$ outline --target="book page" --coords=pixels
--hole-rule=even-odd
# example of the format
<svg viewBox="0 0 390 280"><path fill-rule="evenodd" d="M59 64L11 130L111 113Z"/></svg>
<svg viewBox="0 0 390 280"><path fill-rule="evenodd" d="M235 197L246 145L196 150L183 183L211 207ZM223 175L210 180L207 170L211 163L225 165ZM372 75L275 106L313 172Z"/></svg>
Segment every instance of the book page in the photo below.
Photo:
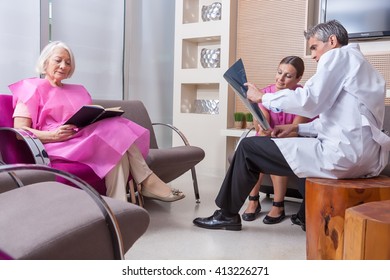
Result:
<svg viewBox="0 0 390 280"><path fill-rule="evenodd" d="M124 111L120 108L122 107L112 107L108 108L105 108L105 111L115 111L122 112Z"/></svg>

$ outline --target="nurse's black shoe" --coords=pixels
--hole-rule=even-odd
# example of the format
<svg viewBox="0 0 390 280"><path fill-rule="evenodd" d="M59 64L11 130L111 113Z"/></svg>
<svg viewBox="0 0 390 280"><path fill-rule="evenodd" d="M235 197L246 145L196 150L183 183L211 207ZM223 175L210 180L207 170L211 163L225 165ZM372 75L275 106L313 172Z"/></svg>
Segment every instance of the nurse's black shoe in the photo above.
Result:
<svg viewBox="0 0 390 280"><path fill-rule="evenodd" d="M243 220L248 221L252 221L256 219L259 215L261 211L261 205L259 200L260 196L258 195L254 196L250 196L249 195L248 200L253 201L257 201L258 203L257 207L256 208L255 212L251 213L248 213L244 212L241 217L242 217Z"/></svg>
<svg viewBox="0 0 390 280"><path fill-rule="evenodd" d="M221 229L238 231L242 229L241 219L239 214L235 214L231 216L227 216L222 213L222 210L216 210L212 216L205 218L197 218L193 220L193 223L197 226L208 229Z"/></svg>
<svg viewBox="0 0 390 280"><path fill-rule="evenodd" d="M277 217L273 217L266 215L263 220L263 223L266 224L274 224L279 223L285 218L284 201L280 201L282 202L273 202L273 206L280 208L283 208L282 213Z"/></svg>

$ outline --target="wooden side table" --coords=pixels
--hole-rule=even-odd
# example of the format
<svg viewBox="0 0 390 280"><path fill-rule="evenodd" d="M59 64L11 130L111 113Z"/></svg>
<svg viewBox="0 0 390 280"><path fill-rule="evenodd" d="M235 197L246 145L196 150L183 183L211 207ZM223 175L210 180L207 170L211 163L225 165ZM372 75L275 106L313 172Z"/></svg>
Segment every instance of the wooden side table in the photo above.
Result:
<svg viewBox="0 0 390 280"><path fill-rule="evenodd" d="M381 201L371 202L346 209L345 215L344 232L344 247L343 258L353 260L390 260L390 200Z"/></svg>
<svg viewBox="0 0 390 280"><path fill-rule="evenodd" d="M348 179L342 180L311 178L307 178L306 183L306 245L307 259L343 259L344 231L344 225L345 209L369 202L375 201L390 200L390 177L381 176L379 177L364 179Z"/></svg>

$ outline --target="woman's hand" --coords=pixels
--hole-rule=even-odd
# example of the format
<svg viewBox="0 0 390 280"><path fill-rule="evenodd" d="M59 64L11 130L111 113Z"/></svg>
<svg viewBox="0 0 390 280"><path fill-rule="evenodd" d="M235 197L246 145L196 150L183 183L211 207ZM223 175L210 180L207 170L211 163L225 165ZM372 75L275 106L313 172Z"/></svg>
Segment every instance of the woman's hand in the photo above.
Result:
<svg viewBox="0 0 390 280"><path fill-rule="evenodd" d="M261 136L271 136L272 130L264 130L261 126L259 122L255 119L253 120L255 121L253 121L256 132L256 135Z"/></svg>
<svg viewBox="0 0 390 280"><path fill-rule="evenodd" d="M255 84L247 82L247 83L243 84L248 87L247 95L247 99L254 103L259 103L262 101L262 97L264 94L261 90L257 88Z"/></svg>
<svg viewBox="0 0 390 280"><path fill-rule="evenodd" d="M50 132L52 133L50 142L60 142L65 141L73 137L73 135L77 133L78 130L76 126L74 125L62 125L55 130Z"/></svg>
<svg viewBox="0 0 390 280"><path fill-rule="evenodd" d="M285 125L279 125L275 126L271 134L272 137L282 138L285 137L294 137L298 136L298 124L289 124Z"/></svg>
<svg viewBox="0 0 390 280"><path fill-rule="evenodd" d="M73 135L78 132L78 128L74 125L60 125L57 129L50 131L44 131L32 128L32 121L30 118L20 117L14 117L14 127L19 128L30 131L32 133L43 143L58 142L66 141L73 137Z"/></svg>

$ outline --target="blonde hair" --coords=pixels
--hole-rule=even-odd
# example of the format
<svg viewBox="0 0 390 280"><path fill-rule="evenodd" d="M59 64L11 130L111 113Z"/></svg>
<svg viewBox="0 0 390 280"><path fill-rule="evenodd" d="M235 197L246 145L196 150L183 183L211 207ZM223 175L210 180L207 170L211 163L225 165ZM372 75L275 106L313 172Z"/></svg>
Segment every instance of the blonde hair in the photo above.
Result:
<svg viewBox="0 0 390 280"><path fill-rule="evenodd" d="M75 62L73 53L70 48L69 46L68 46L64 43L60 41L53 41L44 47L38 59L36 67L36 71L40 74L46 74L47 63L48 59L52 56L55 50L59 48L65 49L69 54L70 58L70 62L71 68L70 70L67 78L70 78L73 74L75 70Z"/></svg>

